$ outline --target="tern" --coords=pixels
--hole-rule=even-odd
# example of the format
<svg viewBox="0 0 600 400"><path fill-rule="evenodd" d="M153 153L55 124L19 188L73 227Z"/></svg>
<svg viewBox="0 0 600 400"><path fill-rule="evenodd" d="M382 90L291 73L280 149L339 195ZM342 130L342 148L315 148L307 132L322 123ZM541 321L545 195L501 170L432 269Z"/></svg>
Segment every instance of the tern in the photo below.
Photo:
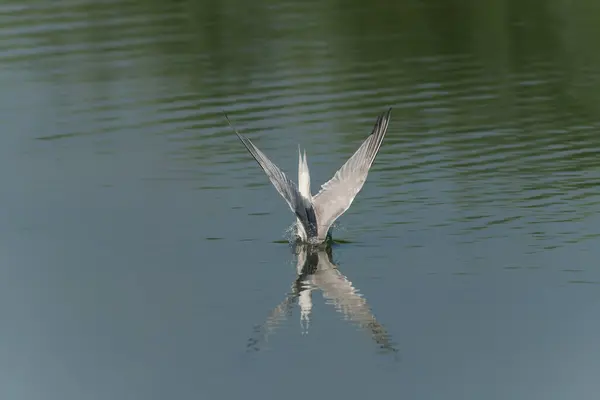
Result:
<svg viewBox="0 0 600 400"><path fill-rule="evenodd" d="M369 170L377 155L387 130L391 114L391 108L378 116L372 131L359 148L335 174L331 179L322 185L320 191L313 196L310 189L310 175L307 162L306 151L302 153L299 146L298 186L292 181L260 150L247 138L238 132L225 114L227 121L245 147L264 171L275 188L285 200L292 211L296 216L296 237L303 243L316 245L321 244L331 239L331 228L333 224L342 214L346 212L365 183Z"/></svg>

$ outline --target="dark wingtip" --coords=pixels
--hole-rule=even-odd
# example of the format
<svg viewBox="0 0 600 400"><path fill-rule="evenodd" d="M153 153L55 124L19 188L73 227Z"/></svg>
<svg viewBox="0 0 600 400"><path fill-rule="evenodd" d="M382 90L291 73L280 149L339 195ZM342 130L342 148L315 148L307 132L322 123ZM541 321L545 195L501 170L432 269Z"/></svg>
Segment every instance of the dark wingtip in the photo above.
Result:
<svg viewBox="0 0 600 400"><path fill-rule="evenodd" d="M375 134L378 130L378 129L384 122L385 121L389 121L389 120L391 116L392 107L389 107L388 110L383 112L378 116L373 129L370 135L371 135Z"/></svg>
<svg viewBox="0 0 600 400"><path fill-rule="evenodd" d="M238 131L232 123L229 118L227 114L223 109L222 112L224 116L224 117L231 128L236 134L237 135L239 139L243 141L244 138Z"/></svg>
<svg viewBox="0 0 600 400"><path fill-rule="evenodd" d="M222 109L222 113L224 117L230 126L232 126L232 125L227 113L223 110Z"/></svg>

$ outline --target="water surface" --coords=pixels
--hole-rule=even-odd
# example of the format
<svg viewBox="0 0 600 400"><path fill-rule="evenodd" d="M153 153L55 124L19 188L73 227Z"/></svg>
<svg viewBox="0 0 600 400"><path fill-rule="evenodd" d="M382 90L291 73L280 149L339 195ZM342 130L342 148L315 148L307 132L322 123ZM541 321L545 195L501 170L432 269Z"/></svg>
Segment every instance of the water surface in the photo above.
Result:
<svg viewBox="0 0 600 400"><path fill-rule="evenodd" d="M0 220L0 315L4 322L0 353L0 396L9 399L233 399L250 396L293 399L309 396L354 399L380 397L467 399L588 399L598 392L600 276L600 202L599 67L595 2L522 2L510 7L504 2L413 1L401 3L257 1L195 2L74 2L9 1L0 6L0 181L2 185ZM225 123L222 110L278 165L296 179L298 144L306 148L315 192L345 161L369 133L377 115L390 106L394 108L388 134L363 190L337 225L330 266L298 276L296 255L284 241L294 216ZM265 323L283 303L275 329L264 335Z"/></svg>

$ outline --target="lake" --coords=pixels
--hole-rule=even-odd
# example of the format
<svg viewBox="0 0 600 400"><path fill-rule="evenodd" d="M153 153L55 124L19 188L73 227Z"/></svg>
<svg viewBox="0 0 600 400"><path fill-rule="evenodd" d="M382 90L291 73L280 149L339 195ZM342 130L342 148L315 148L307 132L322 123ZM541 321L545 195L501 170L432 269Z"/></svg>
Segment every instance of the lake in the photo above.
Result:
<svg viewBox="0 0 600 400"><path fill-rule="evenodd" d="M590 1L475 2L428 0L399 2L258 0L194 1L71 1L9 0L0 5L0 183L0 316L3 320L0 347L0 396L4 399L303 399L307 398L504 399L592 399L600 389L600 319L600 69L598 3ZM228 126L223 113L294 180L297 176L298 146L306 150L315 194L369 135L377 115L393 107L388 133L362 191L336 224L330 252L306 254L287 244L294 215Z"/></svg>

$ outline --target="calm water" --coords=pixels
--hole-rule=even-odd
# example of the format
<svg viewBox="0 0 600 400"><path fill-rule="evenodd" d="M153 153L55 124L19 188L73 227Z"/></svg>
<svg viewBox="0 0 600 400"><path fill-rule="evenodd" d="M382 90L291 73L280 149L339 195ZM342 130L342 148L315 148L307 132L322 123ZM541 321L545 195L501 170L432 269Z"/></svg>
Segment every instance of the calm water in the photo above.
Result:
<svg viewBox="0 0 600 400"><path fill-rule="evenodd" d="M600 73L596 2L501 2L422 1L394 2L195 1L9 1L0 5L0 204L0 396L4 399L302 399L306 398L507 399L593 399L600 389L600 319ZM394 107L388 135L363 191L339 222L333 236L342 242L329 254L296 255L284 241L294 216L223 120L222 110L275 162L296 179L298 143L307 150L314 191L350 156L369 132L377 115L388 106Z"/></svg>

